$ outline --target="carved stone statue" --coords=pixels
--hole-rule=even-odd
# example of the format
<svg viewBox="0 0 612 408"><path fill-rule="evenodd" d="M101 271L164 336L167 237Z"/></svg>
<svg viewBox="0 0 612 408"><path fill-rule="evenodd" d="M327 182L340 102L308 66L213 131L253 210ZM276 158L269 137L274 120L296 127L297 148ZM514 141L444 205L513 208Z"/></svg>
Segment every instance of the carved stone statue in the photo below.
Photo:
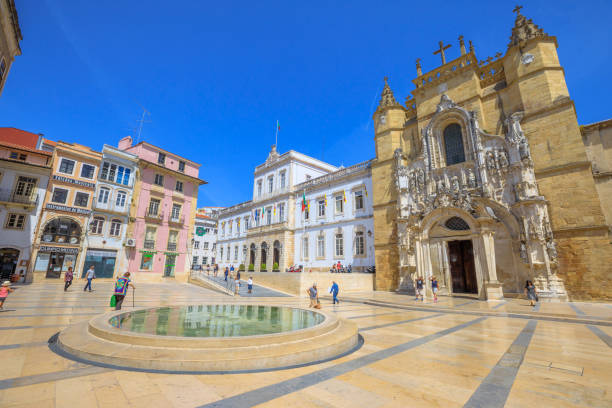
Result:
<svg viewBox="0 0 612 408"><path fill-rule="evenodd" d="M488 169L490 170L494 170L496 169L496 165L495 158L493 152L489 151L486 155L486 164Z"/></svg>
<svg viewBox="0 0 612 408"><path fill-rule="evenodd" d="M508 132L506 137L508 141L512 144L517 145L521 142L521 140L525 139L523 132L521 128L520 123L523 117L523 112L515 112L509 116L509 118L505 120L508 130Z"/></svg>
<svg viewBox="0 0 612 408"><path fill-rule="evenodd" d="M425 186L425 177L423 169L418 169L417 172L417 188L419 192L422 192L424 190Z"/></svg>
<svg viewBox="0 0 612 408"><path fill-rule="evenodd" d="M468 170L468 187L471 188L476 188L477 184L476 179L474 172L470 167Z"/></svg>
<svg viewBox="0 0 612 408"><path fill-rule="evenodd" d="M527 253L527 249L525 243L523 242L521 242L520 247L520 256L521 260L525 263L527 263L529 262Z"/></svg>
<svg viewBox="0 0 612 408"><path fill-rule="evenodd" d="M551 239L546 242L546 247L548 255L549 258L551 262L556 262L558 254L557 251L555 242Z"/></svg>
<svg viewBox="0 0 612 408"><path fill-rule="evenodd" d="M457 176L453 177L451 183L452 187L452 191L456 193L457 193L460 191L460 187L459 182Z"/></svg>
<svg viewBox="0 0 612 408"><path fill-rule="evenodd" d="M507 168L509 165L507 154L504 150L499 150L498 155L499 164L501 168Z"/></svg>

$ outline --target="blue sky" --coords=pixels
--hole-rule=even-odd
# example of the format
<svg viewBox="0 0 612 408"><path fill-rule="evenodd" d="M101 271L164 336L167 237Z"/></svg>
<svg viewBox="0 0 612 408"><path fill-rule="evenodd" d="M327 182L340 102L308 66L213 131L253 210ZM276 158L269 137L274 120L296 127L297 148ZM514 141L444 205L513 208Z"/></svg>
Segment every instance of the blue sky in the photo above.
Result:
<svg viewBox="0 0 612 408"><path fill-rule="evenodd" d="M439 66L439 56L431 55L440 40L453 45L446 55L449 60L459 55L457 38L460 33L473 42L479 59L505 51L514 19L514 1L434 2L382 1L319 2L263 1L90 1L16 0L23 37L22 55L16 59L0 100L0 126L11 126L46 135L49 139L79 142L100 150L103 143L115 145L122 136L133 134L143 106L152 114L143 128L142 139L202 164L200 177L210 182L200 189L199 205L231 205L251 198L253 168L264 161L273 142L276 120L280 120L279 151L294 149L337 165L349 165L374 157L372 114L377 105L385 74L401 103L413 88L416 58L421 58L424 72ZM581 125L610 118L609 97L612 85L608 78L612 64L610 18L612 14L612 1L523 1L523 13L559 41L558 51Z"/></svg>

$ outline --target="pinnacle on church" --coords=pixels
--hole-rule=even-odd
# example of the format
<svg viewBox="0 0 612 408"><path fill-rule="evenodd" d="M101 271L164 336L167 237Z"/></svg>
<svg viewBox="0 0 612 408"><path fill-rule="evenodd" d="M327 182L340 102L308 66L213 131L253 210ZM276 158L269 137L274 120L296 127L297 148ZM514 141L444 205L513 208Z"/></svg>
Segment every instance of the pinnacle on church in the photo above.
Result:
<svg viewBox="0 0 612 408"><path fill-rule="evenodd" d="M400 105L399 104L396 100L390 87L389 86L388 81L388 77L384 77L385 84L381 95L381 99L378 107L396 106Z"/></svg>
<svg viewBox="0 0 612 408"><path fill-rule="evenodd" d="M532 19L528 19L521 14L520 10L523 6L516 6L513 11L517 14L514 27L512 29L512 33L510 39L509 48L520 43L536 37L542 37L547 35L540 27L533 23Z"/></svg>

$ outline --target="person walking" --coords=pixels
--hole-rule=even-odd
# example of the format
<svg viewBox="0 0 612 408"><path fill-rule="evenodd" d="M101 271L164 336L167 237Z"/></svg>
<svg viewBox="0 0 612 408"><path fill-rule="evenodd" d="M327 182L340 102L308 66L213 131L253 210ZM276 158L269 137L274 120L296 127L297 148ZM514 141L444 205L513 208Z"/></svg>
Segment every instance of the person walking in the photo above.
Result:
<svg viewBox="0 0 612 408"><path fill-rule="evenodd" d="M318 296L318 292L316 283L313 283L313 284L307 291L310 300L310 304L309 307L317 307L318 303L319 303Z"/></svg>
<svg viewBox="0 0 612 408"><path fill-rule="evenodd" d="M434 303L437 303L438 297L437 298L438 288L438 282L436 277L434 276L430 277L432 289L434 299Z"/></svg>
<svg viewBox="0 0 612 408"><path fill-rule="evenodd" d="M528 300L530 301L530 306L535 306L538 299L536 289L532 281L528 280L527 280L525 285L525 289L524 290Z"/></svg>
<svg viewBox="0 0 612 408"><path fill-rule="evenodd" d="M424 300L424 281L422 277L418 277L416 280L415 284L416 290L416 296L415 301L418 301L420 296L422 303Z"/></svg>
<svg viewBox="0 0 612 408"><path fill-rule="evenodd" d="M234 289L234 293L235 295L239 295L240 283L240 274L239 272L235 274Z"/></svg>
<svg viewBox="0 0 612 408"><path fill-rule="evenodd" d="M228 280L229 270L227 266L226 267L224 271L224 278L225 276L224 280L227 282Z"/></svg>
<svg viewBox="0 0 612 408"><path fill-rule="evenodd" d="M66 273L64 278L65 280L65 284L64 291L66 292L69 287L71 286L73 279L73 268L71 267L69 267Z"/></svg>
<svg viewBox="0 0 612 408"><path fill-rule="evenodd" d="M91 291L92 293L92 288L91 284L93 279L95 279L95 269L93 265L91 265L89 269L87 271L85 275L86 280L87 278L87 283L83 289L85 292L88 288L90 293Z"/></svg>
<svg viewBox="0 0 612 408"><path fill-rule="evenodd" d="M131 282L130 278L130 273L126 272L122 277L118 277L115 283L114 294L116 302L115 306L115 310L121 310L122 303L124 299L127 294L128 286L131 286L134 291L135 287Z"/></svg>
<svg viewBox="0 0 612 408"><path fill-rule="evenodd" d="M207 266L207 276L210 276L211 268L209 263Z"/></svg>
<svg viewBox="0 0 612 408"><path fill-rule="evenodd" d="M253 285L253 280L250 276L247 282L247 287L249 295L250 294L252 293Z"/></svg>
<svg viewBox="0 0 612 408"><path fill-rule="evenodd" d="M14 291L15 290L10 287L11 284L9 280L3 282L1 287L0 288L0 309L3 309L3 305L5 301L8 296L8 294Z"/></svg>
<svg viewBox="0 0 612 408"><path fill-rule="evenodd" d="M339 292L339 285L334 281L332 281L332 285L330 289L330 293L332 294L333 298L333 304L339 303L339 301L337 297Z"/></svg>

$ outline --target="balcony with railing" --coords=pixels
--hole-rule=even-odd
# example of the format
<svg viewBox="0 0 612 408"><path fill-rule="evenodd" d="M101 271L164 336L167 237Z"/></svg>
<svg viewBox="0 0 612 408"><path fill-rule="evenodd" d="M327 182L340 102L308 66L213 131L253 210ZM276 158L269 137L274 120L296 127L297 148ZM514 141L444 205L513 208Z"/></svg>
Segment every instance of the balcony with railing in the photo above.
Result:
<svg viewBox="0 0 612 408"><path fill-rule="evenodd" d="M256 234L264 232L273 232L286 229L288 228L288 224L287 219L283 221L273 222L269 224L265 223L261 223L258 225L251 226L246 234Z"/></svg>
<svg viewBox="0 0 612 408"><path fill-rule="evenodd" d="M144 243L143 247L146 249L155 249L155 241L153 240L145 240Z"/></svg>
<svg viewBox="0 0 612 408"><path fill-rule="evenodd" d="M176 216L171 215L168 220L168 222L173 224L180 225L184 225L185 221L185 219L184 215Z"/></svg>
<svg viewBox="0 0 612 408"><path fill-rule="evenodd" d="M0 189L0 202L4 203L9 204L17 205L25 207L33 207L37 205L39 196L37 194L23 195L15 194L15 192L11 190L5 189Z"/></svg>
<svg viewBox="0 0 612 408"><path fill-rule="evenodd" d="M158 211L159 212L150 211L152 210L147 210L145 214L145 219L155 222L161 222L163 219L163 213Z"/></svg>
<svg viewBox="0 0 612 408"><path fill-rule="evenodd" d="M167 247L167 251L175 252L177 249L177 244L175 243L168 242Z"/></svg>
<svg viewBox="0 0 612 408"><path fill-rule="evenodd" d="M262 194L260 195L255 194L253 201L256 202L264 201L275 197L281 195L288 193L291 191L288 184L281 188L276 188L271 192L266 191L262 191Z"/></svg>

